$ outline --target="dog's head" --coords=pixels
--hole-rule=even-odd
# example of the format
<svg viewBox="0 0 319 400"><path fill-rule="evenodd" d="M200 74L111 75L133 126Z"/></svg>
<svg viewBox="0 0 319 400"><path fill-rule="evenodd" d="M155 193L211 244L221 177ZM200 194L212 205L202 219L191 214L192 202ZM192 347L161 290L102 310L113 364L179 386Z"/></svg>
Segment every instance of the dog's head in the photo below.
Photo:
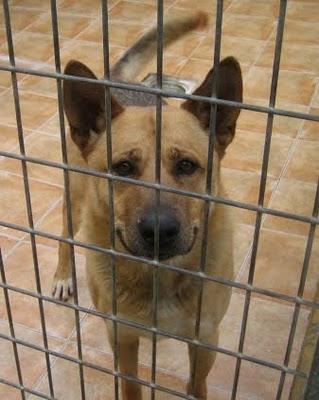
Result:
<svg viewBox="0 0 319 400"><path fill-rule="evenodd" d="M136 256L154 257L154 233L156 217L159 225L159 258L163 260L190 253L199 245L203 220L203 201L189 197L163 191L160 195L159 209L156 213L156 190L123 182L114 182L114 211L117 245ZM171 187L204 194L207 182L207 161L209 146L209 130L212 108L209 103L186 100L180 108L164 105L162 112L161 171L161 183ZM155 182L156 113L154 107L122 107L113 97L111 101L112 117L112 173L124 177ZM73 140L81 150L90 167L102 171L107 171L107 160L105 126L105 96L103 86L91 83L66 80L64 84L65 111L69 122ZM211 185L213 195L218 193L219 163L234 136L239 109L218 105L215 122L216 134L213 158L213 171ZM234 58L228 57L220 63L218 73L217 94L218 98L235 101L242 101L242 81L240 67ZM92 179L90 204L94 207L95 220L104 223L108 220L108 211L107 184L104 179ZM70 62L64 73L81 77L96 78L92 72L82 64L77 62ZM211 70L202 84L193 94L210 97L214 72Z"/></svg>

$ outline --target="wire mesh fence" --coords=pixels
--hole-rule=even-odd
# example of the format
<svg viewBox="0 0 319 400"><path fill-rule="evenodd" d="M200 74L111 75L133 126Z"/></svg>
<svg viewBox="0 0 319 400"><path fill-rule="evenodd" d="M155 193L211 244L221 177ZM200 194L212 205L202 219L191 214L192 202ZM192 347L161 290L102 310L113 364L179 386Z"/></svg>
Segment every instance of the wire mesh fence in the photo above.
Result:
<svg viewBox="0 0 319 400"><path fill-rule="evenodd" d="M107 0L101 0L103 36L104 77L98 80L68 75L62 72L61 66L57 6L55 0L51 0L51 15L55 62L55 72L42 71L16 66L11 23L9 0L3 0L4 17L10 65L0 65L0 70L9 72L11 76L19 142L20 154L1 151L0 155L21 162L28 219L28 227L1 220L0 225L28 234L30 238L36 283L36 292L7 284L4 263L0 257L1 282L11 335L0 334L1 338L11 343L15 358L18 384L0 377L0 382L20 390L22 399L31 394L44 399L56 399L52 375L51 356L67 360L78 366L82 400L86 399L84 368L89 367L114 377L114 399L120 399L119 380L123 379L135 382L150 389L151 398L155 399L157 391L185 399L193 399L194 397L159 384L156 379L157 337L171 338L193 346L195 350L204 349L234 357L236 363L231 398L238 398L238 384L242 361L248 361L257 365L265 366L280 372L280 377L275 399L281 399L287 374L310 383L314 381L316 362L310 377L303 371L288 367L301 307L318 310L319 302L303 297L311 254L314 243L316 227L319 223L318 213L319 203L319 182L316 192L312 216L304 216L266 207L265 198L274 117L278 115L319 122L319 116L276 108L276 100L287 0L280 0L274 59L272 69L271 90L267 107L225 100L217 97L218 67L220 60L223 14L223 0L218 0L216 7L214 67L217 72L214 78L210 97L172 92L162 87L163 65L163 32L164 10L163 1L157 0L157 88L152 88L130 83L112 81L110 77L108 6ZM267 123L259 188L258 204L254 205L213 195L211 185L213 170L213 151L215 143L216 117L217 107L222 105L267 114ZM189 99L208 103L211 107L207 167L207 173L205 193L198 193L172 187L161 183L161 154L162 102L163 98ZM135 92L145 92L156 96L156 112L155 181L151 182L116 175L111 172L112 160L112 145L111 88L125 89ZM102 86L105 90L107 173L68 164L62 87L63 81L76 82L80 81ZM297 297L254 286L254 276L262 219L265 214L306 223L309 227L306 248ZM213 203L256 212L256 217L248 280L244 283L205 273L209 211ZM56 80L61 141L62 163L31 157L26 154L24 142L24 127L22 121L17 74L27 74ZM158 209L162 192L197 199L204 202L204 232L199 269L195 272L159 260L159 224ZM115 235L113 185L118 182L147 188L156 192L157 215L155 223L154 259L142 257L116 250ZM249 310L253 293L294 304L294 309L283 363L279 364L245 354L244 348ZM106 248L74 239L71 203L69 174L75 172L107 180L110 227L109 233L110 247ZM200 331L203 286L206 281L245 291L245 300L237 351L232 351L217 345L208 344L200 340ZM195 333L193 339L160 329L157 322L159 277L162 271L170 271L188 275L199 280L199 291L197 305ZM68 236L63 237L35 228L27 166L30 164L46 166L63 172L66 206ZM119 317L117 312L116 287L117 262L119 258L134 261L141 261L152 270L152 327ZM113 300L111 313L104 313L82 306L79 302L74 246L109 255L111 259ZM43 293L41 286L36 240L38 236L66 244L70 247L74 303L66 303ZM121 325L140 330L149 334L152 339L151 381L120 373L118 361L118 330ZM102 367L84 360L82 353L82 343L80 321L80 312L85 312L111 322L113 329L114 364L112 369ZM53 303L74 311L75 318L77 353L75 358L49 349L44 307L44 303ZM43 345L34 344L16 337L9 296L10 292L21 293L37 300L40 314ZM42 352L45 356L49 390L49 396L27 387L23 380L17 344ZM191 366L191 375L194 380L196 362L196 355Z"/></svg>

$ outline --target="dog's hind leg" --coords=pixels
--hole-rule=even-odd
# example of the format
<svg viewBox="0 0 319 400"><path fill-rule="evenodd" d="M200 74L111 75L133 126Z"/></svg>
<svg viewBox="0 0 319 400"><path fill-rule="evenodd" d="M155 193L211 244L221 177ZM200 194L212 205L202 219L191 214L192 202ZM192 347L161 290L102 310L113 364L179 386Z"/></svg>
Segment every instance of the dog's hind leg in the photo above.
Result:
<svg viewBox="0 0 319 400"><path fill-rule="evenodd" d="M53 282L52 295L57 299L67 301L73 293L73 284L71 275L71 253L70 244L60 241L59 244L58 259L58 263ZM80 227L81 217L80 205L81 201L78 197L78 191L74 192L70 191L72 210L72 223L73 235L76 235ZM62 237L68 237L68 230L67 215L66 200L64 195L63 204L63 220Z"/></svg>
<svg viewBox="0 0 319 400"><path fill-rule="evenodd" d="M194 357L196 357L195 369L194 374L194 378L192 382L191 376L187 388L187 393L194 396L199 399L203 400L207 400L207 387L206 380L207 376L211 369L216 357L216 352L213 352L201 347L198 347L196 352L194 345L189 344L188 348L189 352L190 366L190 372L195 362ZM215 329L213 337L210 341L213 339L213 343L217 345L218 339L218 331L219 330Z"/></svg>

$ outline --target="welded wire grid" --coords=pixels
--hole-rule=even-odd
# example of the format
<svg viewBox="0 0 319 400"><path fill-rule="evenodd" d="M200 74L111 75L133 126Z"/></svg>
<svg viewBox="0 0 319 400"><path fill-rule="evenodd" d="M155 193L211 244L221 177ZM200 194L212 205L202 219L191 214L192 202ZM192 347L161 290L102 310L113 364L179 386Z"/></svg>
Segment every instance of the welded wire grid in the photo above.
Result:
<svg viewBox="0 0 319 400"><path fill-rule="evenodd" d="M13 383L0 377L0 382L20 390L22 399L26 399L26 394L32 394L44 399L55 399L50 360L50 355L78 364L81 388L81 400L86 399L83 368L88 367L105 373L114 377L114 398L119 399L119 378L130 380L151 389L151 399L155 398L156 390L187 399L193 399L193 397L161 385L156 382L156 343L159 336L176 339L193 346L195 350L201 348L231 356L237 359L233 384L232 399L236 399L238 383L242 360L271 368L281 372L276 398L280 400L287 373L311 382L314 375L308 377L305 373L289 367L289 361L301 306L319 310L319 303L303 298L303 295L316 228L319 222L318 216L319 200L319 181L317 187L312 216L307 217L265 207L264 202L274 115L280 115L319 122L318 116L276 108L276 95L287 0L281 0L278 21L269 106L265 107L223 100L216 98L216 87L222 32L223 0L217 0L214 59L215 75L213 81L212 94L210 98L171 92L162 89L163 55L163 0L157 1L157 88L149 88L110 80L108 29L108 7L107 0L101 0L103 32L104 79L97 80L64 75L61 71L57 9L55 0L51 0L51 13L53 38L55 57L55 72L44 72L16 66L8 0L3 0L3 5L10 62L10 65L1 65L0 70L11 72L12 83L20 148L20 155L1 151L0 155L21 161L28 216L28 227L3 221L0 222L1 226L30 234L37 292L34 292L7 284L4 265L0 253L0 271L10 330L10 335L0 333L0 338L12 343L19 383ZM110 167L112 158L111 112L110 88L120 88L151 93L157 96L156 115L155 182L153 183L113 175L109 172L100 172L68 165L63 112L62 80L86 81L104 86L106 95L106 117L108 168ZM202 242L202 253L199 272L191 271L172 265L166 265L158 260L159 226L158 214L156 218L154 259L152 260L117 251L114 245L114 214L112 185L116 180L153 189L156 193L156 202L159 206L161 191L199 199L205 202L204 236ZM216 111L219 104L268 114L258 204L253 205L212 195L210 185L213 167L212 150L214 146ZM211 107L211 114L207 170L207 181L205 194L194 193L165 186L161 182L160 170L161 156L161 135L162 97L192 99L209 103ZM264 213L310 224L301 277L297 296L290 296L254 286L254 274L262 217ZM205 272L208 227L207 218L211 202L219 203L256 212L255 228L249 274L247 283L241 283L215 276L209 276ZM56 79L63 162L58 163L32 157L26 156L17 82L17 73L32 75ZM282 365L247 355L243 353L249 308L252 294L260 294L294 304L294 311L288 339L285 357ZM69 188L69 172L78 172L103 178L108 181L110 220L110 248L102 248L73 239L72 216ZM199 332L203 285L205 281L212 282L244 290L246 293L238 351L232 351L219 346L204 343L199 340ZM198 278L200 282L195 332L193 339L166 332L157 327L158 277L161 270L169 270L186 274ZM63 171L66 197L68 234L66 238L35 229L33 219L28 178L28 163L48 166ZM125 320L117 315L116 292L116 260L119 256L132 261L141 261L153 269L153 327L148 327L138 323ZM113 283L113 302L112 313L106 314L79 305L74 252L74 245L110 255L112 261ZM47 238L66 243L70 246L72 276L74 291L74 304L62 302L42 293L37 256L35 236ZM118 324L136 328L152 335L152 363L151 382L122 374L118 368L117 333ZM83 360L79 313L84 312L113 322L114 334L114 369L108 369ZM76 323L77 345L77 357L69 356L49 349L45 321L43 302L53 303L74 310ZM43 338L43 346L33 344L16 337L9 296L10 291L27 295L38 300ZM49 395L28 388L23 381L17 345L21 345L44 353L49 385ZM196 355L191 370L192 383L195 377Z"/></svg>

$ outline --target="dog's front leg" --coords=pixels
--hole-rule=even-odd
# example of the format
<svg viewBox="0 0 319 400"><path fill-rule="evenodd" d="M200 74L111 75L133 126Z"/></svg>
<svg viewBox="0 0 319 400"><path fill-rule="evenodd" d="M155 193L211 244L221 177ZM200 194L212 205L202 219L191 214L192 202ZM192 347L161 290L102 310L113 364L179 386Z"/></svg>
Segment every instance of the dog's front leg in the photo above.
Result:
<svg viewBox="0 0 319 400"><path fill-rule="evenodd" d="M139 337L131 332L129 332L125 329L123 330L119 328L117 336L117 340L118 344L117 347L118 354L117 354L120 372L131 377L136 378L138 375L138 357ZM131 381L127 379L121 378L122 400L142 400L142 394L140 385ZM115 353L113 329L111 324L107 324L108 335L110 344L114 353Z"/></svg>
<svg viewBox="0 0 319 400"><path fill-rule="evenodd" d="M54 278L52 289L53 296L57 299L67 301L73 293L73 285L71 275L71 250L69 244L64 242L59 241L58 261L57 268L55 273ZM78 205L76 201L76 194L71 193L72 215L72 226L74 236L78 232L80 225L80 213ZM68 237L68 228L67 219L66 200L64 195L63 204L63 221L62 219L63 226L62 233L62 237Z"/></svg>
<svg viewBox="0 0 319 400"><path fill-rule="evenodd" d="M193 345L189 345L188 348L189 352L190 366L190 378L187 387L187 393L192 395L199 399L207 400L207 387L206 380L207 376L211 369L216 357L216 352L213 352L201 347L197 347L197 348ZM210 338L210 343L213 338L213 344L218 344L218 330L216 329L212 338ZM195 362L195 367L194 376L192 380L192 369Z"/></svg>
<svg viewBox="0 0 319 400"><path fill-rule="evenodd" d="M119 365L121 373L134 377L137 377L138 369L138 355L139 339L135 338L134 340L126 341L119 341ZM141 386L138 384L126 379L121 379L122 396L123 400L142 400Z"/></svg>

